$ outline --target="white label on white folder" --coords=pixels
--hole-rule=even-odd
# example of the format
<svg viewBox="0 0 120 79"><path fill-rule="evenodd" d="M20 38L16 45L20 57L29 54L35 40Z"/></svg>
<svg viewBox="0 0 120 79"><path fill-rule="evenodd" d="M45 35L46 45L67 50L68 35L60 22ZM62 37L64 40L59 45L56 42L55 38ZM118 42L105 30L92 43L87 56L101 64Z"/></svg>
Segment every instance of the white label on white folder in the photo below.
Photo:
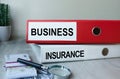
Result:
<svg viewBox="0 0 120 79"><path fill-rule="evenodd" d="M76 38L77 32L77 23L75 22L29 22L28 25L28 40L39 40L37 41L41 40L43 41L48 40L53 41L51 40L56 41L76 41L77 36Z"/></svg>

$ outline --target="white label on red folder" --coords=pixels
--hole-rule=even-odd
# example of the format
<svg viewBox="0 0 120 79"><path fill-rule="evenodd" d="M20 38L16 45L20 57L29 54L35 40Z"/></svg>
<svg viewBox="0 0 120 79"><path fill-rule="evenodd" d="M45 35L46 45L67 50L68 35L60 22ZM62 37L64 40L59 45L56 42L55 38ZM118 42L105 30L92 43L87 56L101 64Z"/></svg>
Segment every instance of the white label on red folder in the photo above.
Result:
<svg viewBox="0 0 120 79"><path fill-rule="evenodd" d="M72 41L76 41L77 36L76 38L77 33L76 35L77 31L77 23L75 22L29 22L28 25L28 40L39 40L37 41L41 40L45 41L46 40L55 41L53 40L58 41L69 41L67 40Z"/></svg>

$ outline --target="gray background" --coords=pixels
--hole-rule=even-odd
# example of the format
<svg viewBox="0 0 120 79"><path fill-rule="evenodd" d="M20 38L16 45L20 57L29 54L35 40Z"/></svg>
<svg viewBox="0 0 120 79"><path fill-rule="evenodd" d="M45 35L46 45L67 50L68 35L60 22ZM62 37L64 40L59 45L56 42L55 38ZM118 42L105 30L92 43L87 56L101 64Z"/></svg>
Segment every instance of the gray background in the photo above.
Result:
<svg viewBox="0 0 120 79"><path fill-rule="evenodd" d="M47 19L120 19L120 0L1 0L1 2L8 3L10 6L10 10L12 21L12 37L15 38L25 38L26 30L26 21L29 19L40 19L38 20Z"/></svg>

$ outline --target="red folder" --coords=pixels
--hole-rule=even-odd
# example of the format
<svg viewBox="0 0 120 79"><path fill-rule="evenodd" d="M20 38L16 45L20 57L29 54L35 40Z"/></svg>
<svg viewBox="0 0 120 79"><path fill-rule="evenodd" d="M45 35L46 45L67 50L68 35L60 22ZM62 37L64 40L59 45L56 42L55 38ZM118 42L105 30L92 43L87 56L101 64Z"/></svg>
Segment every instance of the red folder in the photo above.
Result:
<svg viewBox="0 0 120 79"><path fill-rule="evenodd" d="M120 20L29 20L27 22L26 41L27 43L31 43L48 44L107 44L116 43L120 43ZM34 35L35 34L34 32L35 30L32 28L36 28L40 33L40 29L44 30L44 35ZM51 28L53 30L52 28L55 28L55 32L57 28L57 32L59 36L55 36L54 34L50 35ZM70 27L71 28L72 28L71 32L72 30L73 32L69 33L65 32L67 31L65 30L69 30L69 32L70 32ZM32 30L30 29L33 29L33 30L33 36L31 32ZM72 33L75 35L72 38ZM66 36L64 36L65 34L66 34ZM69 23L67 24L64 23ZM67 37L67 34L69 34L68 35ZM50 40L49 38L50 36ZM42 23L44 24L41 24ZM62 28L63 27L65 28ZM71 37L70 35L71 34Z"/></svg>

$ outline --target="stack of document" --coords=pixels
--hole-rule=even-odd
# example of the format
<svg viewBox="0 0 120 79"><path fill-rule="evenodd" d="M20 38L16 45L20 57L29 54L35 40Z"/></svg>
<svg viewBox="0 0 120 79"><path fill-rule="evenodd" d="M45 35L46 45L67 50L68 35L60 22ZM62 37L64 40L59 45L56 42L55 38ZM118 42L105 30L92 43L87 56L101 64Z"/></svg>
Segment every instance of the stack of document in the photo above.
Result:
<svg viewBox="0 0 120 79"><path fill-rule="evenodd" d="M6 75L6 79L22 79L20 78L27 79L34 79L35 76L37 76L37 72L35 68L28 66L25 65L17 62L17 59L20 58L31 61L31 60L28 54L11 54L9 55L5 55L5 61Z"/></svg>
<svg viewBox="0 0 120 79"><path fill-rule="evenodd" d="M27 25L26 43L36 43L31 45L36 55L36 57L39 61L40 63L57 62L74 61L83 60L94 59L107 58L120 57L120 20L28 20Z"/></svg>

